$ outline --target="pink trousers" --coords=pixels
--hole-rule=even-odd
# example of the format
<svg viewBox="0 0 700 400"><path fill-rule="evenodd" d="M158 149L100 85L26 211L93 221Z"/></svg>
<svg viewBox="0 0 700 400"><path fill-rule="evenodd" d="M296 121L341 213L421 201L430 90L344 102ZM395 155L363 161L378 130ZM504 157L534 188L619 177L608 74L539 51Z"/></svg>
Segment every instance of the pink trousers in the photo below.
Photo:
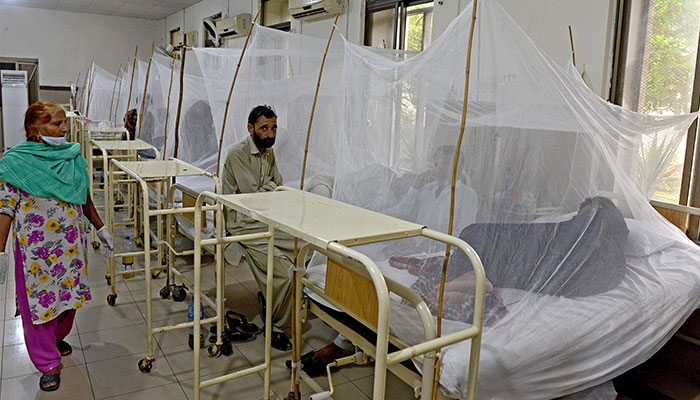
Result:
<svg viewBox="0 0 700 400"><path fill-rule="evenodd" d="M17 305L21 316L25 341L31 361L40 372L45 373L59 366L61 359L61 355L56 346L56 342L65 338L71 331L75 315L75 310L65 311L50 321L35 325L31 319L31 313L27 298L22 259L21 260L19 245L15 245L15 277Z"/></svg>

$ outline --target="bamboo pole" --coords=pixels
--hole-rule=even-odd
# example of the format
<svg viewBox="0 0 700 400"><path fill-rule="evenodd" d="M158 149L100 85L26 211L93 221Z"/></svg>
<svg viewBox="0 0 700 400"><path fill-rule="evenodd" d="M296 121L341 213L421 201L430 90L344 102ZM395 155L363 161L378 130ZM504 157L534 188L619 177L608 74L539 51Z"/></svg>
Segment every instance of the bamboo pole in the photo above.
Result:
<svg viewBox="0 0 700 400"><path fill-rule="evenodd" d="M327 43L320 67L307 130L301 174L300 191L304 189L305 176L311 132L322 77L328 52L340 13L337 13ZM296 364L300 350L296 344L296 336L300 333L296 331L296 315L297 311L295 305L292 308L292 320L293 322L291 327L293 340L292 341L292 356L295 363ZM296 294L297 286L297 270L299 262L297 258L298 256L298 238L295 237L294 248L294 267L292 273L292 286L291 293ZM293 393L295 400L299 400L300 395L297 380L297 372L296 368L292 368L292 380L294 387Z"/></svg>
<svg viewBox="0 0 700 400"><path fill-rule="evenodd" d="M145 107L148 84L153 55L154 54L155 42L152 42L152 48L147 69L146 79L145 80L144 91L142 97L142 101L139 119L138 131L137 136L140 140L141 134L141 128L143 120L143 116Z"/></svg>
<svg viewBox="0 0 700 400"><path fill-rule="evenodd" d="M573 65L576 66L575 56L575 52L573 39L572 28L570 24L568 27L570 40L570 44L571 48Z"/></svg>
<svg viewBox="0 0 700 400"><path fill-rule="evenodd" d="M92 90L94 86L95 77L94 66L91 69L88 92L87 95L87 101L85 113L85 117L89 119L89 112L91 97Z"/></svg>
<svg viewBox="0 0 700 400"><path fill-rule="evenodd" d="M126 113L128 113L129 112L130 102L132 94L133 84L134 79L136 70L136 66L138 50L138 46L137 44L133 61L131 80L130 84L128 100L127 102Z"/></svg>
<svg viewBox="0 0 700 400"><path fill-rule="evenodd" d="M76 107L78 108L80 107L80 103L82 100L85 93L88 77L90 73L91 69L92 70L93 61L92 58L86 74L85 77L83 84L76 100Z"/></svg>
<svg viewBox="0 0 700 400"><path fill-rule="evenodd" d="M303 190L306 168L311 131L321 82L327 56L334 32L335 32L337 22L340 14L337 13L332 28L322 60L320 71L318 76L314 99L312 105L307 132L305 144L300 186L300 190Z"/></svg>
<svg viewBox="0 0 700 400"><path fill-rule="evenodd" d="M470 68L474 29L476 20L477 0L473 0L473 9L468 44L465 78L465 85L461 123L453 164L451 183L450 212L449 216L448 235L452 235L454 222L455 198L456 177L457 177L459 157L465 129L468 101ZM438 304L437 323L437 337L441 336L444 293L447 269L449 260L450 250L449 243L446 248L440 285ZM442 349L437 349L436 366L433 385L432 395L432 399L436 400L438 390L441 364L439 354Z"/></svg>
<svg viewBox="0 0 700 400"><path fill-rule="evenodd" d="M116 126L117 123L117 116L120 100L121 102L121 90L123 77L125 76L128 71L128 67L129 63L127 63L124 70L119 79L118 89L117 96L117 100L114 113L113 122Z"/></svg>
<svg viewBox="0 0 700 400"><path fill-rule="evenodd" d="M168 127L169 115L170 105L172 86L174 71L175 60L173 57L171 64L171 70L169 88L166 109L165 123L164 136L164 142L161 157L162 160L165 160L165 155L167 147Z"/></svg>
<svg viewBox="0 0 700 400"><path fill-rule="evenodd" d="M247 36L240 56L238 62L228 96L226 102L222 124L222 127L219 142L217 158L217 168L216 170L218 176L219 170L221 158L223 141L227 118L230 102L241 64L244 55L252 33L255 23L259 17L262 7L260 7L257 12Z"/></svg>
<svg viewBox="0 0 700 400"><path fill-rule="evenodd" d="M120 64L117 75L115 76L115 80L113 88L112 96L110 106L109 117L111 120L114 102L115 92L116 94L117 82L118 82L121 71L121 66Z"/></svg>
<svg viewBox="0 0 700 400"><path fill-rule="evenodd" d="M183 96L184 76L185 66L186 48L183 46L181 50L181 54L180 77L179 81L180 85L179 90L179 96L176 117L175 125L174 150L174 156L176 159L178 155L179 141L179 127L181 111Z"/></svg>

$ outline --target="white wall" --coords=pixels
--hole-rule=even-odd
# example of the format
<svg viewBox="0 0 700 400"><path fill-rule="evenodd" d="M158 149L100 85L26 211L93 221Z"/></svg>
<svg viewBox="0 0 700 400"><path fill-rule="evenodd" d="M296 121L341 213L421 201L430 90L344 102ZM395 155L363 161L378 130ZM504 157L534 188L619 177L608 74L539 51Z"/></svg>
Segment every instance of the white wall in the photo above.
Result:
<svg viewBox="0 0 700 400"><path fill-rule="evenodd" d="M202 22L204 18L220 13L225 17L232 16L242 13L250 13L254 18L260 4L259 0L204 0L166 18L164 23L163 40L169 41L170 32L179 27L183 32L198 31L198 46L203 45L203 37L204 33ZM363 43L364 33L365 0L347 0L345 13L339 17L337 32L343 35L354 43ZM292 19L291 31L320 38L327 39L333 18L324 20L312 22L302 22ZM246 39L241 38L226 41L226 47L241 47Z"/></svg>
<svg viewBox="0 0 700 400"><path fill-rule="evenodd" d="M609 96L612 65L612 45L614 41L614 26L616 14L615 0L497 0L500 4L533 41L550 57L560 65L565 65L571 56L568 26L572 26L576 56L576 62L579 72L585 72L591 83L591 89L605 99ZM472 0L436 0L435 7L433 37L443 32L447 26Z"/></svg>
<svg viewBox="0 0 700 400"><path fill-rule="evenodd" d="M614 40L615 6L616 0L497 0L525 32L547 54L557 63L564 65L568 62L571 55L568 31L568 26L572 25L576 55L577 66L580 72L585 72L591 83L592 90L607 100L609 94L612 65L612 45ZM205 0L166 18L163 40L168 40L170 30L179 27L185 31L198 30L200 43L203 34L202 19L220 12L225 16L233 16L239 13L250 13L254 16L259 6L259 0ZM360 44L364 41L365 0L347 0L346 12L339 19L337 32L345 36L351 42ZM433 38L439 36L449 24L472 0L435 0ZM331 21L303 22L292 19L291 31L324 39L328 37ZM227 47L241 47L245 39L227 40Z"/></svg>
<svg viewBox="0 0 700 400"><path fill-rule="evenodd" d="M119 17L0 5L0 56L39 58L40 78L40 85L69 86L68 82L74 82L80 72L81 84L91 59L101 67L115 74L120 64L125 65L134 53L135 45L139 45L139 59L148 60L153 40L158 46L163 44L162 34L164 21Z"/></svg>

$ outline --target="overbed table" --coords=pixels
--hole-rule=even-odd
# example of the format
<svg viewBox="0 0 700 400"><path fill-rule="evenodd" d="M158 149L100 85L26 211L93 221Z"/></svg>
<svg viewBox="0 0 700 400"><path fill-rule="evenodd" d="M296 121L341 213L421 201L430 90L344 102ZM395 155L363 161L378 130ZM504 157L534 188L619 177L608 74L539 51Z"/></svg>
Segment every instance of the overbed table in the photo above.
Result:
<svg viewBox="0 0 700 400"><path fill-rule="evenodd" d="M195 205L195 245L194 308L198 308L201 289L201 263L202 245L216 245L218 253L222 244L262 238L268 238L267 292L266 297L267 307L266 322L265 362L258 366L201 382L199 372L199 351L196 345L194 351L194 378L195 400L199 399L199 389L261 371L265 371L264 399L269 399L270 369L270 350L273 262L275 231L279 229L301 240L298 260L306 260L309 251L318 251L346 268L366 278L375 292L378 307L376 325L359 316L363 311L350 308L298 273L296 277L295 307L297 311L295 320L297 336L293 338L296 349L301 349L301 306L304 287L315 292L377 332L377 342L362 349L375 359L374 388L373 399L385 399L386 369L405 361L423 355L423 369L422 384L417 389L425 396L431 394L435 362L435 352L438 348L471 338L468 398L475 398L484 304L485 277L482 265L474 250L460 239L428 229L422 226L310 193L282 187L273 192L229 195L219 195L209 192L202 192ZM365 255L351 248L353 246L419 236L452 245L466 254L474 267L476 282L476 296L473 325L467 329L442 337L437 337L435 323L424 301L413 291L384 277L374 262ZM217 232L217 238L201 240L200 210L205 198L235 210L267 225L267 232L227 237L223 237ZM426 341L388 354L389 331L390 291L404 298L414 305L420 317ZM323 391L315 382L297 368L298 375L317 391ZM200 320L195 317L195 331L200 327ZM329 396L333 393L324 392L321 397ZM296 271L303 272L304 267L297 267Z"/></svg>

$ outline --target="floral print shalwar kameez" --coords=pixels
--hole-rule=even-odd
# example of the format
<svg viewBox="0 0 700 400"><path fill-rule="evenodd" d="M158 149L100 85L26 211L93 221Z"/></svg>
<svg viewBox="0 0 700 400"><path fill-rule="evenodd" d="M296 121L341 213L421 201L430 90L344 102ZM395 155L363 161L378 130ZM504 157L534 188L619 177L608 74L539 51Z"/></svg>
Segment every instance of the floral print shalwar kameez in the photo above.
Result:
<svg viewBox="0 0 700 400"><path fill-rule="evenodd" d="M63 339L70 331L76 310L92 298L87 283L86 248L87 241L82 206L54 199L31 195L7 183L0 182L0 213L13 217L12 229L15 240L15 274L18 311L22 316L26 344L32 361L42 373L59 366L61 358L53 342Z"/></svg>

